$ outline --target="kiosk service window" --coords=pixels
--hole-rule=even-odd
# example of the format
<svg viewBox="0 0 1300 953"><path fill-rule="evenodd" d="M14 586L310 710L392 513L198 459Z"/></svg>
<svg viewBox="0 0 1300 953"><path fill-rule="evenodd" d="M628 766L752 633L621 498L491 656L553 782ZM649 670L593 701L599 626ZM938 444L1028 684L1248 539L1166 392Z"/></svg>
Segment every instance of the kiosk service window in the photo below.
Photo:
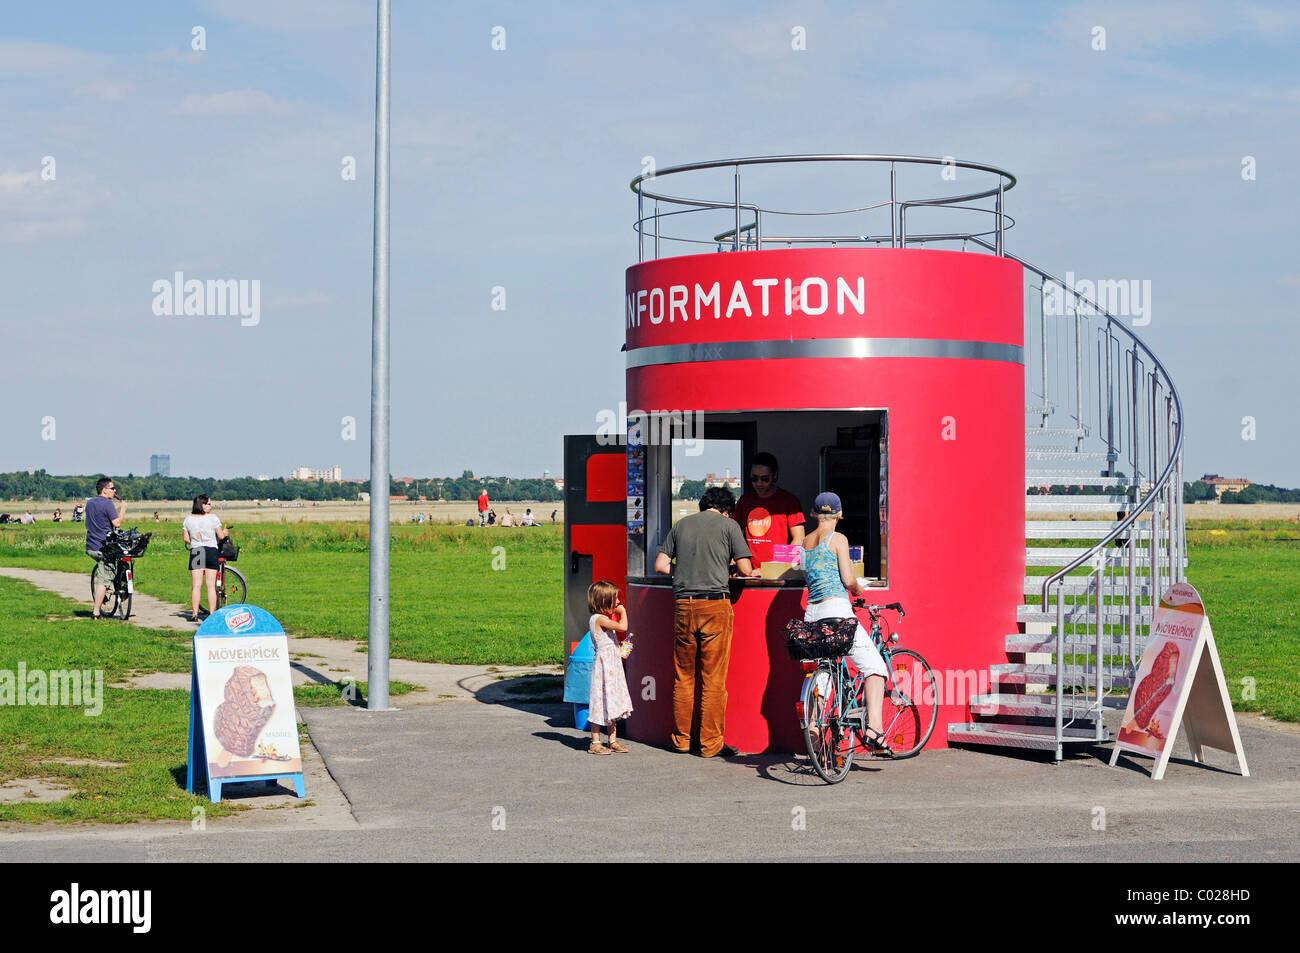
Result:
<svg viewBox="0 0 1300 953"><path fill-rule="evenodd" d="M843 504L843 516L836 528L846 536L855 557L854 573L874 586L886 586L888 562L888 411L884 409L710 412L703 415L703 442L694 435L689 442L675 435L656 446L646 446L645 485L645 535L640 537L651 562L674 522L697 509L695 500L676 500L674 490L686 479L700 481L707 473L732 475L730 487L738 498L738 512L757 565L767 578L744 580L745 586L802 585L802 577L778 564L790 561L789 551L777 548L797 542L789 529L799 521L783 512L794 507L785 494L794 496L806 532L815 526L810 510L812 500L822 491L836 492ZM632 565L650 565L640 554L630 554L629 575L638 575ZM771 475L768 456L776 458L776 473ZM672 434L672 427L663 427L665 436ZM695 455L684 452L689 444Z"/></svg>

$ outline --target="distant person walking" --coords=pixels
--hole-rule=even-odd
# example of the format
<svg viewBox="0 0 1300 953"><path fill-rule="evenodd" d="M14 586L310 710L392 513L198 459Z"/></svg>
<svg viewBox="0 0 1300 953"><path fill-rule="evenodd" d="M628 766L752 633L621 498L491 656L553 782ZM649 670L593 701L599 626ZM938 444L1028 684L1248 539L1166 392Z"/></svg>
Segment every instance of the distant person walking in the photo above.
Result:
<svg viewBox="0 0 1300 953"><path fill-rule="evenodd" d="M683 518L670 531L655 561L655 571L672 576L675 601L674 642L673 730L669 742L679 754L690 751L694 716L699 715L699 747L702 758L735 754L735 750L724 744L727 676L733 629L733 614L729 594L729 566L733 559L741 576L758 576L751 563L752 556L738 524L729 517L736 500L725 487L710 487L699 501L700 512ZM699 702L695 698L698 684Z"/></svg>
<svg viewBox="0 0 1300 953"><path fill-rule="evenodd" d="M490 506L489 497L485 488L480 494L477 499L479 518L479 525L484 526L489 525L489 518Z"/></svg>
<svg viewBox="0 0 1300 953"><path fill-rule="evenodd" d="M553 510L550 517L552 525L556 525L556 517L559 510Z"/></svg>
<svg viewBox="0 0 1300 953"><path fill-rule="evenodd" d="M125 501L114 504L116 493L115 483L111 478L103 477L96 482L96 496L89 500L85 508L86 538L86 553L96 562L94 596L92 619L102 619L101 610L108 586L113 580L112 566L102 556L102 548L111 530L120 527L126 511Z"/></svg>
<svg viewBox="0 0 1300 953"><path fill-rule="evenodd" d="M218 568L218 543L229 535L222 525L220 519L211 512L212 502L207 494L202 494L194 498L191 515L185 518L182 525L182 539L190 549L189 566L192 578L191 601L191 621L198 621L201 588L206 581L209 614L216 610L216 575Z"/></svg>

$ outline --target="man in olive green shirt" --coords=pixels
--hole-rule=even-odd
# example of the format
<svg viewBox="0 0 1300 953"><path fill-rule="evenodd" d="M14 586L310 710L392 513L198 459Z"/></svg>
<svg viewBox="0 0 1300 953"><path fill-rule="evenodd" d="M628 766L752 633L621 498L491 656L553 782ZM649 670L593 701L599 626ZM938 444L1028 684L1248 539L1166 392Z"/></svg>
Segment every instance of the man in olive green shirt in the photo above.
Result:
<svg viewBox="0 0 1300 953"><path fill-rule="evenodd" d="M673 698L674 729L669 742L677 753L690 751L692 722L698 713L700 726L699 746L702 758L735 752L724 745L727 673L733 629L733 614L728 592L730 565L734 559L738 572L746 576L758 575L751 562L752 556L739 527L729 516L735 504L731 492L723 487L708 488L699 502L700 512L682 519L672 528L656 559L655 571L672 575L675 600L674 649L675 672ZM698 706L695 699L697 677L700 689Z"/></svg>

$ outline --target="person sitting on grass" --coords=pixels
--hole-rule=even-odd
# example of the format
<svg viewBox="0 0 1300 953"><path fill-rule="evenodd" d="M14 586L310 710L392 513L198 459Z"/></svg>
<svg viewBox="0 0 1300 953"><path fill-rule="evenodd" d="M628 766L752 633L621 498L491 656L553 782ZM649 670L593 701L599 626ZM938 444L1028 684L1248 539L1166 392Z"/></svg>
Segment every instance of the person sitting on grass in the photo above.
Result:
<svg viewBox="0 0 1300 953"><path fill-rule="evenodd" d="M616 740L617 722L633 712L616 633L628 633L628 618L626 609L618 600L618 587L607 581L597 581L588 588L589 627L596 653L591 675L588 718L591 733L590 754L628 753L629 749ZM600 729L606 727L609 739L608 747L600 743Z"/></svg>

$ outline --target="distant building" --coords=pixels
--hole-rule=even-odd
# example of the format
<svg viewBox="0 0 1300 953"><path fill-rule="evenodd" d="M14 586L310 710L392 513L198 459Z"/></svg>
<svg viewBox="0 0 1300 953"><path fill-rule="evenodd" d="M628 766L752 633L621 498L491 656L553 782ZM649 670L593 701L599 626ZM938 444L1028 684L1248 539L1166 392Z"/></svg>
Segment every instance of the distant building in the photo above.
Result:
<svg viewBox="0 0 1300 953"><path fill-rule="evenodd" d="M158 476L166 478L170 477L170 454L153 454L150 459L150 476Z"/></svg>
<svg viewBox="0 0 1300 953"><path fill-rule="evenodd" d="M1223 477L1216 474L1207 474L1201 478L1201 481L1213 488L1216 494L1216 499L1222 497L1223 493L1230 491L1239 492L1252 484L1247 478L1233 478Z"/></svg>
<svg viewBox="0 0 1300 953"><path fill-rule="evenodd" d="M336 465L327 469L318 470L307 467L298 467L291 472L290 479L297 480L319 480L329 482L343 482L341 467Z"/></svg>

